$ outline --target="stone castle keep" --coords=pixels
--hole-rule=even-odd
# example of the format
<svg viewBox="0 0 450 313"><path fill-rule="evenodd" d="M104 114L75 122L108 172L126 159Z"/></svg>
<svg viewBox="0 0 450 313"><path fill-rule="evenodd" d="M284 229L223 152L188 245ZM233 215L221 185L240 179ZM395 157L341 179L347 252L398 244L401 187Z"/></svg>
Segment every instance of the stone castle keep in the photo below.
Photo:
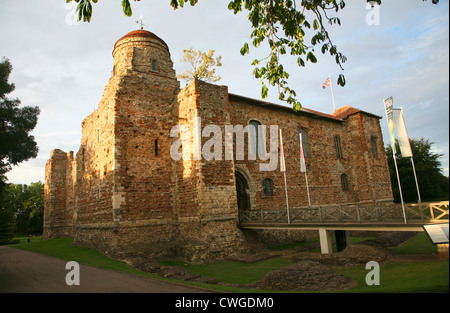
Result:
<svg viewBox="0 0 450 313"><path fill-rule="evenodd" d="M218 125L224 134L226 125L278 125L282 128L290 207L308 207L304 172L300 172L298 151L300 146L298 133L302 133L312 206L321 205L393 201L387 162L385 158L382 135L378 116L350 107L341 108L331 115L305 109L297 113L290 108L229 93L228 88L195 80L181 90L166 43L151 32L140 30L130 32L116 42L113 52L114 64L111 77L105 89L97 110L83 120L81 145L77 153L53 150L46 166L44 229L43 238L71 236L77 245L92 247L118 258L141 256L150 258L176 254L194 262L217 260L235 252L244 252L249 250L248 236L238 226L238 212L242 210L279 209L285 206L284 177L278 166L275 171L260 171L259 165L269 161L249 160L247 147L243 160L221 158L223 160L187 159L175 160L171 157L170 150L176 138L170 136L172 128L180 124L193 133L195 122L199 117L203 126ZM250 130L246 136L246 144L258 145L263 139ZM203 144L211 138L201 137Z"/></svg>

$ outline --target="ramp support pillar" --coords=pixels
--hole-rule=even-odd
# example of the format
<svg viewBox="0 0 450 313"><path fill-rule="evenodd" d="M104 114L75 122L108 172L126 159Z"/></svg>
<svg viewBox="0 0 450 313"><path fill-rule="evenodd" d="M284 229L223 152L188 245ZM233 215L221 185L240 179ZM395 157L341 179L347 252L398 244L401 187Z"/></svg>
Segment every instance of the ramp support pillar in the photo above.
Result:
<svg viewBox="0 0 450 313"><path fill-rule="evenodd" d="M332 252L332 246L331 235L331 231L326 229L327 228L319 228L319 236L321 249L321 253L324 254L331 254Z"/></svg>

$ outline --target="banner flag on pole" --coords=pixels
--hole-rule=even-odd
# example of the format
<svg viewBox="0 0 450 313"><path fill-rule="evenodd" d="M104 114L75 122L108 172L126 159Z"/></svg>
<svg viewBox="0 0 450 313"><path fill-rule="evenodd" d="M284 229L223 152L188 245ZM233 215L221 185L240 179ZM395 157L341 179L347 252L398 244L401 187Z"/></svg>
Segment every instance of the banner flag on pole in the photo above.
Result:
<svg viewBox="0 0 450 313"><path fill-rule="evenodd" d="M412 157L412 152L407 132L402 109L393 109L393 120L396 138L399 144L401 156L403 158L408 157Z"/></svg>
<svg viewBox="0 0 450 313"><path fill-rule="evenodd" d="M326 81L322 84L322 88L325 89L331 84L331 77L329 76Z"/></svg>
<svg viewBox="0 0 450 313"><path fill-rule="evenodd" d="M306 173L306 166L304 154L302 138L302 134L300 131L299 135L300 147L300 171Z"/></svg>
<svg viewBox="0 0 450 313"><path fill-rule="evenodd" d="M286 196L286 204L287 216L288 224L290 224L290 213L288 199L287 183L286 172L285 164L284 151L283 143L282 138L282 131L280 127L279 131L280 137L280 169L283 173L284 171L285 192Z"/></svg>
<svg viewBox="0 0 450 313"><path fill-rule="evenodd" d="M391 142L391 144L394 155L397 154L395 136L396 138L394 125L393 110L393 97L389 98L382 101L384 101L387 119L389 130Z"/></svg>
<svg viewBox="0 0 450 313"><path fill-rule="evenodd" d="M282 131L280 127L279 131L280 135L280 171L284 172L286 171L285 164L284 151L282 137Z"/></svg>
<svg viewBox="0 0 450 313"><path fill-rule="evenodd" d="M334 112L336 111L336 107L335 102L333 88L331 81L331 76L330 74L326 81L322 84L322 88L325 89L329 86L331 87L331 92L333 103L333 108Z"/></svg>
<svg viewBox="0 0 450 313"><path fill-rule="evenodd" d="M399 189L399 192L402 206L403 216L405 224L407 223L406 210L404 204L401 185L399 173L397 164L395 135L393 105L393 97L388 98L384 100L386 114L391 140L392 149L393 153L393 158L396 172Z"/></svg>
<svg viewBox="0 0 450 313"><path fill-rule="evenodd" d="M299 131L300 150L300 171L304 173L305 173L305 179L307 191L308 201L309 206L311 206L311 201L310 197L308 180L307 176L306 165L304 154L303 146L302 133L300 132Z"/></svg>

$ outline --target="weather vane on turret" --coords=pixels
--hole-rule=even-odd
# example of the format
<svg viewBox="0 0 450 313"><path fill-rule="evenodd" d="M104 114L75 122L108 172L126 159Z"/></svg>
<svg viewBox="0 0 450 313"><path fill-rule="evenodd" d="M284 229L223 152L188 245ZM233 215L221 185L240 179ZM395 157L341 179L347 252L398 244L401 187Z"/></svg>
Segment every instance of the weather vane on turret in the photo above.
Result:
<svg viewBox="0 0 450 313"><path fill-rule="evenodd" d="M143 16L144 15L140 15L139 21L138 19L136 22L138 24L140 24L141 28L142 31L145 25L146 26L143 21L145 20Z"/></svg>

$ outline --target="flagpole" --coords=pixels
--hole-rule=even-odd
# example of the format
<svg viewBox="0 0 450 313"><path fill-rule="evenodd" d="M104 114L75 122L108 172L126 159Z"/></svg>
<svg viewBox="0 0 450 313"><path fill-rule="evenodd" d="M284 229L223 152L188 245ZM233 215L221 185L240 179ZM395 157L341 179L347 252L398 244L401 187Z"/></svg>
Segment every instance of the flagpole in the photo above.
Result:
<svg viewBox="0 0 450 313"><path fill-rule="evenodd" d="M421 203L421 197L420 193L419 188L417 177L414 163L413 158L413 156L411 156L411 161L413 169L416 185L418 197L418 202Z"/></svg>
<svg viewBox="0 0 450 313"><path fill-rule="evenodd" d="M329 75L330 81L331 93L332 97L333 105L334 110L333 113L336 112L335 100L334 98L333 85L331 81L331 75Z"/></svg>
<svg viewBox="0 0 450 313"><path fill-rule="evenodd" d="M290 224L290 212L288 200L287 185L286 174L286 170L284 173L285 190L286 196L286 200L287 212L288 224Z"/></svg>
<svg viewBox="0 0 450 313"><path fill-rule="evenodd" d="M308 180L306 170L305 172L305 176L307 191L308 199L309 207L311 207L311 202L310 198L309 189Z"/></svg>
<svg viewBox="0 0 450 313"><path fill-rule="evenodd" d="M395 152L393 149L393 157L395 165L396 172L398 183L399 188L400 196L402 207L404 222L406 225L407 221L406 214L404 204L402 193L402 191L399 174L396 158Z"/></svg>
<svg viewBox="0 0 450 313"><path fill-rule="evenodd" d="M285 193L286 198L287 216L288 220L288 224L290 224L290 213L288 199L287 185L286 172L284 154L284 150L282 138L282 131L280 127L279 131L280 137L280 149L281 147L280 156L280 168L284 173Z"/></svg>
<svg viewBox="0 0 450 313"><path fill-rule="evenodd" d="M396 158L395 137L394 139L393 134L389 122L391 119L389 116L393 114L392 111L393 110L392 105L393 107L392 101L389 108L391 111L389 115L388 110L388 105L386 105L386 100L387 100L391 99L389 98L385 100L383 100L385 105L385 111L387 119L388 127L390 134L393 157L398 183L403 215L405 225L407 222L406 214L405 209L402 193L401 183L400 180L397 163Z"/></svg>

